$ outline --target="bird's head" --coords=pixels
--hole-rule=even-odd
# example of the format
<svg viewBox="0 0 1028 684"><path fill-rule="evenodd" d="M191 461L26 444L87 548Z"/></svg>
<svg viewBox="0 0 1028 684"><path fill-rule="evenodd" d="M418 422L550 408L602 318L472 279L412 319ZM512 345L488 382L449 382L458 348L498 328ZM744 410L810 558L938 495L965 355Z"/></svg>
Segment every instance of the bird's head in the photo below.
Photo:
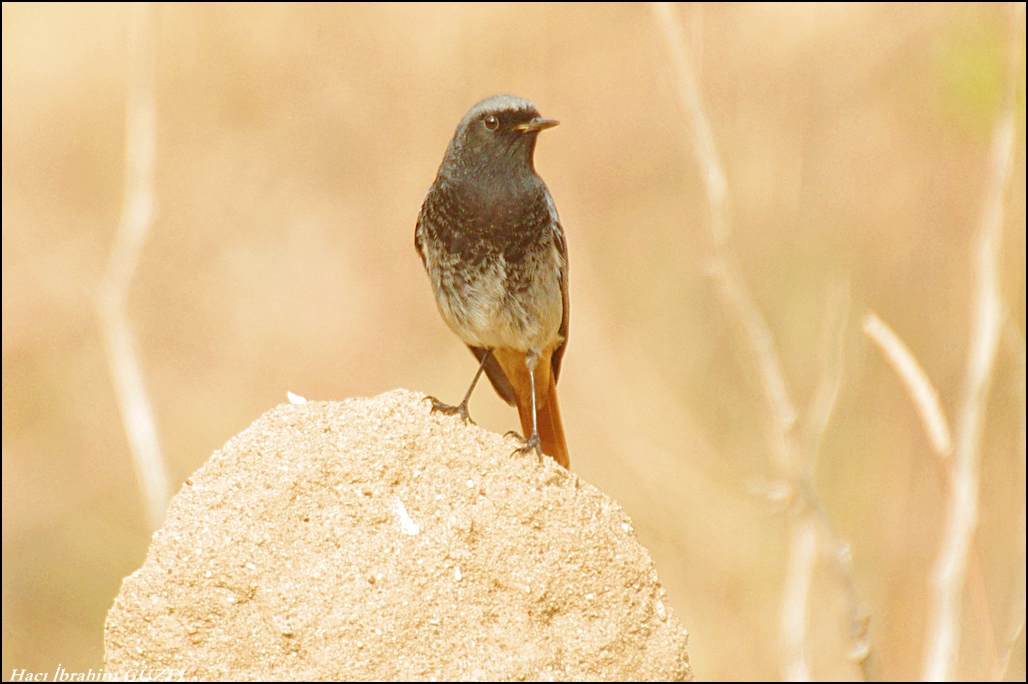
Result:
<svg viewBox="0 0 1028 684"><path fill-rule="evenodd" d="M534 104L527 100L509 95L496 95L480 102L470 109L460 122L450 143L440 169L440 175L456 180L470 173L475 173L513 177L523 174L534 174L533 154L538 132L557 125L558 121L542 118Z"/></svg>

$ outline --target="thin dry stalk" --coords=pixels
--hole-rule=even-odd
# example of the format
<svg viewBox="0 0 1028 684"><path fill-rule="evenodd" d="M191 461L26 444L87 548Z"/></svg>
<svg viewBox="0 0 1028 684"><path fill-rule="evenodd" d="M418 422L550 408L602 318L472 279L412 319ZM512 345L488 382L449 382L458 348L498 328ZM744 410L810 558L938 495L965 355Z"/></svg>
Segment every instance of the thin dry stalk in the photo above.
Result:
<svg viewBox="0 0 1028 684"><path fill-rule="evenodd" d="M104 275L98 288L96 299L109 364L141 492L146 502L149 522L154 530L162 523L168 499L168 480L158 441L156 423L146 389L134 335L126 313L126 303L132 277L155 212L153 185L155 148L155 108L153 94L153 79L155 61L153 8L147 4L135 4L131 9L130 46L130 77L127 102L126 159L126 186L118 234Z"/></svg>
<svg viewBox="0 0 1028 684"><path fill-rule="evenodd" d="M790 548L779 625L784 661L782 675L788 679L810 679L811 671L807 654L809 598L819 548L830 550L836 560L849 558L831 531L831 525L815 497L811 479L818 445L834 407L842 376L841 341L846 317L843 306L835 306L835 318L829 314L826 329L832 329L839 353L835 359L822 364L822 377L804 422L805 446L801 446L795 437L797 417L774 341L727 245L730 229L727 183L689 57L689 52L673 7L667 3L653 3L654 17L665 41L675 77L676 92L691 127L695 157L700 168L710 212L710 227L715 247L713 271L728 309L734 313L753 356L771 417L768 439L775 470L791 491ZM850 654L862 668L869 652L866 637L866 619L855 619L851 631L855 635ZM859 616L848 562L836 562L835 567L843 577L853 616Z"/></svg>
<svg viewBox="0 0 1028 684"><path fill-rule="evenodd" d="M900 378L921 418L922 424L936 454L946 463L952 455L952 443L949 425L941 406L937 392L921 366L909 348L893 330L875 312L870 312L864 316L863 330L878 347Z"/></svg>
<svg viewBox="0 0 1028 684"><path fill-rule="evenodd" d="M1006 98L993 134L983 215L972 258L974 284L973 323L962 398L957 418L954 457L954 476L950 480L943 536L930 584L931 605L922 678L934 681L952 680L959 652L961 610L969 556L977 523L979 486L979 449L985 411L1000 334L1007 316L999 284L998 263L1004 214L1003 201L1013 166L1015 92L1020 50L1019 41L1011 41ZM1011 13L1015 36L1023 20L1023 6L1017 6Z"/></svg>
<svg viewBox="0 0 1028 684"><path fill-rule="evenodd" d="M820 373L817 384L808 405L802 421L804 447L808 453L806 461L812 468L815 464L822 438L832 415L844 379L843 366L844 360L843 356L846 326L849 313L850 299L849 288L847 284L830 292L827 298L819 358ZM813 472L807 472L807 479L813 478Z"/></svg>
<svg viewBox="0 0 1028 684"><path fill-rule="evenodd" d="M843 381L845 331L849 315L850 297L848 285L828 294L819 363L821 370L817 386L810 400L802 422L807 468L805 473L806 497L814 512L812 516L817 523L823 550L828 556L842 585L849 611L849 630L850 646L847 657L859 666L867 679L871 647L869 631L869 615L861 606L853 576L851 550L848 544L838 539L813 487L813 478L822 439L835 407Z"/></svg>
<svg viewBox="0 0 1028 684"><path fill-rule="evenodd" d="M953 679L960 645L960 619L969 556L977 523L979 486L979 444L998 343L1006 315L998 278L998 260L1003 220L1003 200L1013 165L1014 123L1013 99L1009 94L993 135L984 210L972 258L974 293L972 317L973 323L962 398L956 420L954 456L954 477L950 478L942 540L930 583L930 609L922 678L931 681L947 681Z"/></svg>
<svg viewBox="0 0 1028 684"><path fill-rule="evenodd" d="M818 544L818 530L811 516L803 515L792 526L787 570L781 609L782 643L785 664L784 677L785 681L811 681L807 650L807 622L810 595L817 558Z"/></svg>
<svg viewBox="0 0 1028 684"><path fill-rule="evenodd" d="M1026 623L1026 507L1022 504L1015 556L1018 566L1014 574L1016 584L1012 593L1003 647L992 669L991 676L992 681L1001 681L1007 679L1011 660ZM1028 405L1026 401L1026 356L1024 336L1013 321L1008 321L1006 338L1016 363L1015 390L1020 408L1020 422L1018 451L1022 459L1022 475L1025 467L1026 447L1026 409Z"/></svg>
<svg viewBox="0 0 1028 684"><path fill-rule="evenodd" d="M1015 585L1011 595L1009 612L1003 647L992 668L991 678L994 682L1007 679L1012 656L1025 629L1026 621L1026 506L1022 500L1016 549L1014 556L1018 565L1014 573ZM1018 448L1022 461L1022 480L1025 467L1026 449L1026 410L1028 406L1026 399L1026 351L1024 334L1012 320L1008 320L1005 337L1015 363L1014 389L1020 409L1019 414L1020 418ZM1015 3L1012 7L1014 38L1010 43L1007 66L1023 64L1024 45L1020 33L1024 28L1025 8L1024 3ZM1007 99L1014 97L1013 90L1016 86L1015 78L1009 78ZM1020 68L1011 71L1018 73Z"/></svg>

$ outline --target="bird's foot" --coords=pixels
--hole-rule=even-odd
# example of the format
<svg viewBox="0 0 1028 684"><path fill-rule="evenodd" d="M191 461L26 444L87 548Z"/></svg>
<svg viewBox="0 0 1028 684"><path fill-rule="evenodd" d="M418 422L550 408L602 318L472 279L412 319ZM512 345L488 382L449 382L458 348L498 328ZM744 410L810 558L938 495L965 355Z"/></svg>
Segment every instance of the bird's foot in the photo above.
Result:
<svg viewBox="0 0 1028 684"><path fill-rule="evenodd" d="M465 424L473 422L470 417L467 407L466 401L456 406L446 404L431 396L427 396L425 399L431 401L433 412L439 412L448 415L460 414Z"/></svg>
<svg viewBox="0 0 1028 684"><path fill-rule="evenodd" d="M512 456L516 454L523 455L535 450L540 459L542 458L541 444L538 434L535 434L530 438L526 440L518 433L514 431L510 431L504 436L512 436L522 443L520 447L513 452Z"/></svg>

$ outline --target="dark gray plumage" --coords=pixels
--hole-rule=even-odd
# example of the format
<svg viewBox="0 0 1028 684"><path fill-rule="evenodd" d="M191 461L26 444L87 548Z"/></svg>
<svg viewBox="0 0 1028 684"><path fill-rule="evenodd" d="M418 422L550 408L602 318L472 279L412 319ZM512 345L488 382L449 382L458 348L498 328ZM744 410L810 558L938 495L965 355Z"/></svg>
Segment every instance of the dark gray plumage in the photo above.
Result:
<svg viewBox="0 0 1028 684"><path fill-rule="evenodd" d="M500 94L477 103L461 120L449 145L435 181L427 193L417 223L414 242L427 271L440 312L448 325L474 352L499 395L511 404L517 404L530 447L538 435L544 452L566 462L566 448L554 391L568 335L567 248L556 208L545 184L535 171L533 156L538 133L558 123L541 117L531 101ZM454 409L465 415L470 389L464 402ZM548 406L554 417L544 415ZM546 368L535 368L540 360Z"/></svg>

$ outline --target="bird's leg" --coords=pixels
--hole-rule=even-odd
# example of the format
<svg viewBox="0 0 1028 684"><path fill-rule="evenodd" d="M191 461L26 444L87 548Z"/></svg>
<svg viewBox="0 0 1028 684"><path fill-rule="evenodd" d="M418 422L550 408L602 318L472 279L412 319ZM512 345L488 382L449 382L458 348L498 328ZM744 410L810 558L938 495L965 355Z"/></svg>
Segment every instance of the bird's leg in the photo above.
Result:
<svg viewBox="0 0 1028 684"><path fill-rule="evenodd" d="M538 359L538 355L535 351L529 350L526 355L525 362L529 372L531 393L532 421L532 434L517 451L523 454L534 449L541 458L542 454L540 444L540 439L538 431L537 406L536 391L534 377L534 372Z"/></svg>
<svg viewBox="0 0 1028 684"><path fill-rule="evenodd" d="M481 361L480 365L467 392L461 403L455 407L444 403L433 397L427 397L432 403L432 410L441 412L448 415L460 414L465 423L472 422L468 410L468 403L475 387L484 369L485 364L491 353L491 350L487 350Z"/></svg>

